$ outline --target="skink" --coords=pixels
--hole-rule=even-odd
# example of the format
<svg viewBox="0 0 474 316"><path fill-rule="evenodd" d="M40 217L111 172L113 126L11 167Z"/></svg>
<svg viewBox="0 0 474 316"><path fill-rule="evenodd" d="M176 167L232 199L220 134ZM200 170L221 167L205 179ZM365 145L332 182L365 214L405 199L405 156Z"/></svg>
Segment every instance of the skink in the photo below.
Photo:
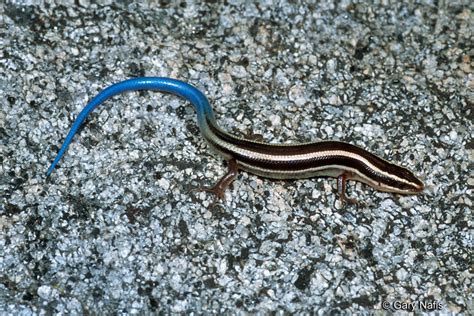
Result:
<svg viewBox="0 0 474 316"><path fill-rule="evenodd" d="M293 144L273 144L241 138L228 133L217 125L213 111L205 95L192 85L175 79L159 77L141 77L127 80L114 84L102 91L87 104L75 120L66 138L53 162L47 171L47 177L51 174L68 147L81 125L92 111L109 98L126 91L149 90L155 90L176 95L188 100L194 107L197 114L197 120L201 134L211 147L228 162L228 171L214 187L204 189L222 198L225 190L235 178L239 169L264 177L276 179L294 179L324 176L337 178L337 186L341 200L355 202L346 196L345 190L347 180L356 180L367 184L378 190L402 194L415 194L424 190L424 184L414 174L405 168L389 162L359 147L341 141L327 141Z"/></svg>

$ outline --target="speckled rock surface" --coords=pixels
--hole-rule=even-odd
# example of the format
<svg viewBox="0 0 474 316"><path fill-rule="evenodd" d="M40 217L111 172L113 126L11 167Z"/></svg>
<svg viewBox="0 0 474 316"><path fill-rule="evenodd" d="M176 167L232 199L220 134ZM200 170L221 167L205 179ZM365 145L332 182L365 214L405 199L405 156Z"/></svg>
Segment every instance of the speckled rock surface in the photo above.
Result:
<svg viewBox="0 0 474 316"><path fill-rule="evenodd" d="M473 45L473 16L469 1L424 1L418 4L351 4L348 0L302 5L284 1L261 1L257 4L228 1L224 4L161 1L149 6L103 1L100 5L80 0L55 4L29 5L18 1L0 5L0 313L183 313L310 312L384 313L384 309L473 314L473 260L472 177ZM212 103L220 126L239 135L260 135L269 142L295 142L332 139L351 142L421 174L428 188L419 196L400 196L376 191L361 183L350 183L349 192L365 205L339 205L334 179L323 178L294 181L271 181L243 172L227 192L225 201L213 205L213 196L191 189L216 182L226 169L223 159L214 155L199 135L192 106L175 96L151 92L129 93L114 98L93 112L51 178L43 177L78 112L99 91L114 82L141 75L181 78L203 90Z"/></svg>

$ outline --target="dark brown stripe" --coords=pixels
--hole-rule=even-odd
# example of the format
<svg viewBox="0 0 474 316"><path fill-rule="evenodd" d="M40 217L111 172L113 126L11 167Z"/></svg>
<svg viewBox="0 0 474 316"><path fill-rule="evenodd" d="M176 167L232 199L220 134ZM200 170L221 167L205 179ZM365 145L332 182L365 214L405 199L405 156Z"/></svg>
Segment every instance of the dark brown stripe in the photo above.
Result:
<svg viewBox="0 0 474 316"><path fill-rule="evenodd" d="M422 184L410 171L402 167L395 165L384 160L359 147L346 143L334 141L327 141L296 145L284 145L261 143L238 138L222 130L210 122L209 126L211 130L216 136L224 141L232 144L244 149L262 154L275 155L302 155L325 151L333 151L338 150L351 152L362 157L378 168L390 174L396 175L416 184ZM357 170L366 176L378 182L394 187L402 189L408 189L413 187L392 179L376 172L362 161L345 156L336 156L332 155L304 160L275 161L269 160L261 160L247 157L223 147L210 140L211 144L219 151L229 154L237 160L269 171L294 171L296 172L314 168L323 167L327 165L337 165L346 166Z"/></svg>

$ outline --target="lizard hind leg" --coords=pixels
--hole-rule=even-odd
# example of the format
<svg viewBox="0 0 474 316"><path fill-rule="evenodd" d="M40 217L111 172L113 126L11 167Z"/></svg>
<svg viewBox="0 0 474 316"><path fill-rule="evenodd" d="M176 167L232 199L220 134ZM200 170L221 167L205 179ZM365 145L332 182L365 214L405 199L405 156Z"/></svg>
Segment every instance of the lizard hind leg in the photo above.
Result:
<svg viewBox="0 0 474 316"><path fill-rule="evenodd" d="M214 186L210 187L202 187L194 189L193 191L204 191L212 193L219 199L224 199L225 195L224 196L225 191L229 186L235 179L238 174L238 162L234 159L228 160L228 171Z"/></svg>

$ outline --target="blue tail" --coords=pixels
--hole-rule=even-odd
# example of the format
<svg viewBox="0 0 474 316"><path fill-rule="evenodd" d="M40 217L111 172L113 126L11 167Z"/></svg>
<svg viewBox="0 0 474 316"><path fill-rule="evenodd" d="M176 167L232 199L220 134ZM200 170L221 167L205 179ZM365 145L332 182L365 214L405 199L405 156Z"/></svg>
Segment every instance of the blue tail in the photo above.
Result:
<svg viewBox="0 0 474 316"><path fill-rule="evenodd" d="M198 124L202 133L206 126L206 118L214 121L214 113L207 99L203 93L193 86L184 82L175 79L159 77L141 77L123 81L112 85L102 91L88 103L80 113L74 122L68 134L57 155L47 171L46 176L52 175L51 174L71 143L80 126L94 109L108 99L116 95L126 91L153 90L170 93L181 97L191 102L195 108L198 119Z"/></svg>

